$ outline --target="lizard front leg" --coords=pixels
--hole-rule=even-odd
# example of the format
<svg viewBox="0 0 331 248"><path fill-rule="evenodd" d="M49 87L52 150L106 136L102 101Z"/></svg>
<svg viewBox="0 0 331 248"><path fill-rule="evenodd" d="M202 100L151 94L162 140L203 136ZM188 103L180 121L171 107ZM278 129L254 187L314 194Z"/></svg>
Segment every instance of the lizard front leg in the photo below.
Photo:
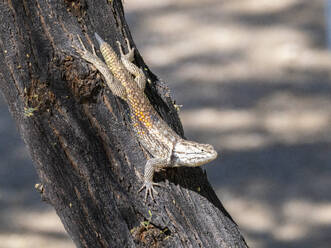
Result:
<svg viewBox="0 0 331 248"><path fill-rule="evenodd" d="M144 183L142 187L140 188L138 192L142 191L145 187L146 188L145 197L145 203L149 194L154 201L154 198L153 193L158 194L158 193L154 188L154 186L160 186L160 184L156 183L153 182L153 180L154 172L165 167L169 163L167 163L166 159L156 158L151 158L153 159L149 159L146 163L144 171Z"/></svg>

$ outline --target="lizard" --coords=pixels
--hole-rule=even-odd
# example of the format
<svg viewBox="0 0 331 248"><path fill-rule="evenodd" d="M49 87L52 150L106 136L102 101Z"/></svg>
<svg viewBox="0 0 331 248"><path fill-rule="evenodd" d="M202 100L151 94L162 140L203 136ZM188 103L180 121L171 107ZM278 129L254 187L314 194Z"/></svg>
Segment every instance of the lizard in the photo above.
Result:
<svg viewBox="0 0 331 248"><path fill-rule="evenodd" d="M118 57L113 48L107 43L95 32L95 36L105 63L97 56L93 44L92 47L92 53L86 49L80 37L78 37L81 47L74 46L81 57L86 61L94 65L99 72L104 76L106 83L114 95L119 97L126 101L130 109L130 116L135 135L139 142L147 151L151 157L146 163L144 169L144 182L138 193L145 189L145 203L149 194L154 202L154 194L159 194L153 186L162 186L158 183L153 182L154 172L170 167L177 167L181 166L194 167L202 165L211 161L217 157L217 153L213 146L208 144L203 144L183 139L173 130L168 125L161 117L150 103L144 92L146 84L146 77L141 68L133 63L135 47L131 47L129 40L125 39L128 50L128 53L124 53L120 42L116 41L120 51L120 57Z"/></svg>

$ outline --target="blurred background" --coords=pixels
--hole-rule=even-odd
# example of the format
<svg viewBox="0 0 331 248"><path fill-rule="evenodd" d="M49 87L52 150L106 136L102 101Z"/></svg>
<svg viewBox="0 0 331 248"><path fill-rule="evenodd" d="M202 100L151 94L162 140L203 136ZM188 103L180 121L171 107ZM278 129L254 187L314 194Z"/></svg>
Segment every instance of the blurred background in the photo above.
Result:
<svg viewBox="0 0 331 248"><path fill-rule="evenodd" d="M210 180L220 199L239 226L250 247L282 247L319 248L330 247L331 240L331 57L327 49L326 4L323 0L202 0L125 0L124 4L127 18L138 49L153 72L167 82L177 103L183 106L180 112L186 137L200 142L213 144L220 153L219 159L205 166ZM39 195L34 189L34 184L38 182L31 160L11 118L4 100L0 99L0 248L74 247L51 207L40 201Z"/></svg>

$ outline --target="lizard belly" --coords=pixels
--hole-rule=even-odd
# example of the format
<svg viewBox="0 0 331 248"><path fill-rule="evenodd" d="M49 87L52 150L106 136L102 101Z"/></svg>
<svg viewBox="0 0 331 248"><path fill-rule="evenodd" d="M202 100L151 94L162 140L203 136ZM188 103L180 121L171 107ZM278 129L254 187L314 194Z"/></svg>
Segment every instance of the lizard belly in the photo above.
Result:
<svg viewBox="0 0 331 248"><path fill-rule="evenodd" d="M158 129L159 122L164 120L153 120L152 124L147 126L136 118L133 118L133 126L137 137L141 145L147 150L149 154L155 158L162 158L167 160L170 165L171 157L172 153L176 139L170 130L167 130L171 128L162 129Z"/></svg>

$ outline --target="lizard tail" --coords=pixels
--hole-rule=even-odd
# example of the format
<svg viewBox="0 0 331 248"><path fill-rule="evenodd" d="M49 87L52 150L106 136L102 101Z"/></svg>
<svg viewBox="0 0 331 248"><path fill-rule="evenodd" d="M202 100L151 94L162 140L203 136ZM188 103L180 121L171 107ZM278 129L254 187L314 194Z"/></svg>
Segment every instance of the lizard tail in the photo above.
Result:
<svg viewBox="0 0 331 248"><path fill-rule="evenodd" d="M99 45L100 48L102 44L106 42L95 32L95 34L94 34L97 41Z"/></svg>

